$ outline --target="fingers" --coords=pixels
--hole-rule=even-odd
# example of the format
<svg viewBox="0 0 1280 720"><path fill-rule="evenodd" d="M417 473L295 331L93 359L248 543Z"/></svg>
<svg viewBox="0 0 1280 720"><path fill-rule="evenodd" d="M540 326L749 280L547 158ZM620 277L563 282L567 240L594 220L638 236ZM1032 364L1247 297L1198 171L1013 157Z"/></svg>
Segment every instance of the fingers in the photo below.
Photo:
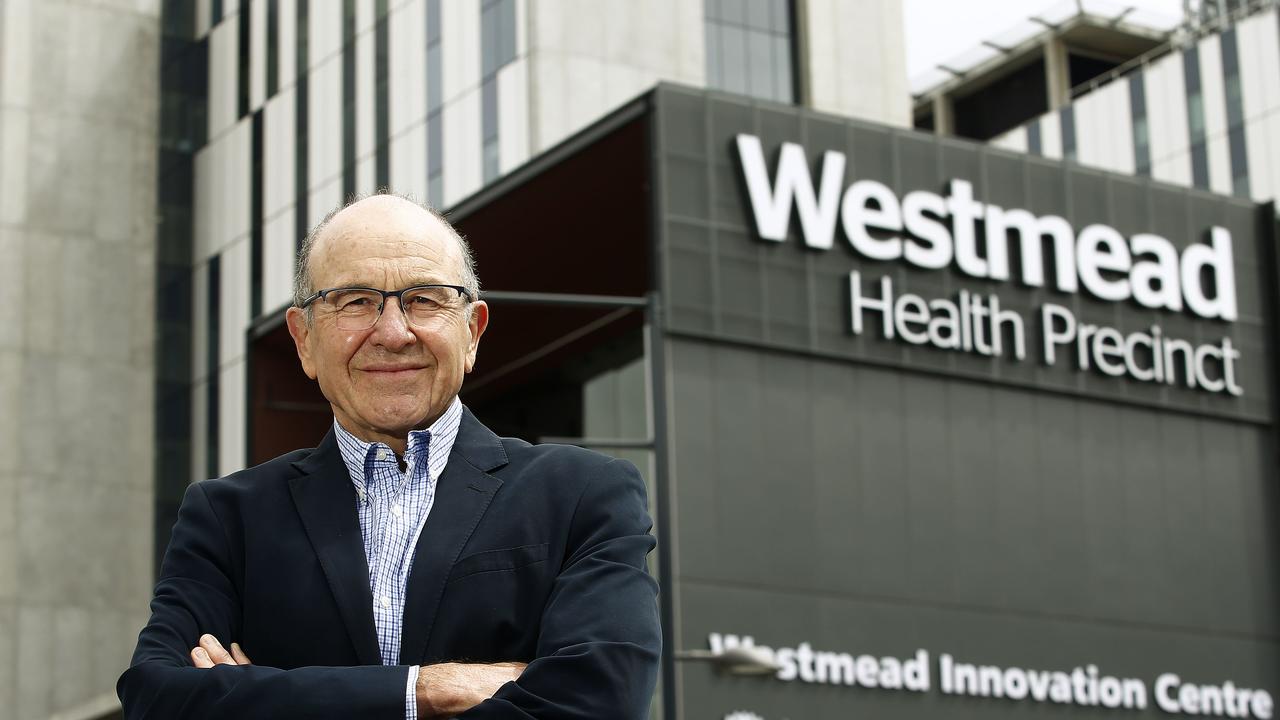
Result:
<svg viewBox="0 0 1280 720"><path fill-rule="evenodd" d="M233 642L231 645L231 654L234 661L239 665L248 665L252 664L250 660L238 643Z"/></svg>
<svg viewBox="0 0 1280 720"><path fill-rule="evenodd" d="M214 665L207 652L202 647L198 646L191 650L190 655L193 664L196 668L207 669L212 668Z"/></svg>
<svg viewBox="0 0 1280 720"><path fill-rule="evenodd" d="M235 665L244 664L250 664L248 658L238 646L233 643L233 647L238 653L240 657L235 657L225 649L215 637L209 634L201 635L198 646L192 649L190 656L194 665L198 668L211 668L217 664Z"/></svg>
<svg viewBox="0 0 1280 720"><path fill-rule="evenodd" d="M237 664L230 654L212 634L206 634L201 636L199 644L204 649L215 664L228 664L233 665Z"/></svg>

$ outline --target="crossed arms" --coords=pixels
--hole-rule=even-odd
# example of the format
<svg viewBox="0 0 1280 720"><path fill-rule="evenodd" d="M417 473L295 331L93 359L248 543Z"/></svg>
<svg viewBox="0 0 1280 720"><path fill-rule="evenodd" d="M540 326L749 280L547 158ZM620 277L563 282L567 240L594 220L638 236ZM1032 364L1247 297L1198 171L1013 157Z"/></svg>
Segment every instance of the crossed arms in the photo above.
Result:
<svg viewBox="0 0 1280 720"><path fill-rule="evenodd" d="M653 545L641 479L629 464L614 462L585 484L574 511L566 549L542 611L534 657L503 657L504 664L445 663L422 666L415 691L420 718L456 716L475 720L643 718L655 680L659 641L654 600L656 586L645 570L644 557ZM235 523L224 524L201 482L187 490L157 584L150 623L142 630L132 664L117 684L127 718L405 718L407 665L306 666L287 669L251 664L236 644L227 652L217 637L231 645L242 628L242 559L235 558ZM323 626L315 632L332 634L342 630Z"/></svg>

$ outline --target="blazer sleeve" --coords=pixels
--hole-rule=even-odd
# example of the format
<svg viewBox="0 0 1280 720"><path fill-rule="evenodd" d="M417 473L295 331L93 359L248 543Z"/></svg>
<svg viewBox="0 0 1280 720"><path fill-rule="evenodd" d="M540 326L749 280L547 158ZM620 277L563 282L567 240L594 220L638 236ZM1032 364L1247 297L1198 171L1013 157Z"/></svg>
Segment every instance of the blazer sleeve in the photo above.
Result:
<svg viewBox="0 0 1280 720"><path fill-rule="evenodd" d="M189 487L183 499L151 604L152 617L141 632L131 665L116 683L125 718L130 720L188 718L382 718L404 720L407 666L309 667L287 670L261 666L219 666L200 670L191 664L188 654L203 633L211 633L225 644L237 636L241 624L240 605L233 578L232 555L226 533L200 482Z"/></svg>
<svg viewBox="0 0 1280 720"><path fill-rule="evenodd" d="M459 716L458 720L540 719L573 720L641 720L648 717L661 651L661 635L656 603L657 584L647 571L646 556L657 544L652 536L644 483L634 466L622 459L608 462L586 486L574 512L565 562L555 582L541 619L537 654L517 680L504 685L493 697Z"/></svg>

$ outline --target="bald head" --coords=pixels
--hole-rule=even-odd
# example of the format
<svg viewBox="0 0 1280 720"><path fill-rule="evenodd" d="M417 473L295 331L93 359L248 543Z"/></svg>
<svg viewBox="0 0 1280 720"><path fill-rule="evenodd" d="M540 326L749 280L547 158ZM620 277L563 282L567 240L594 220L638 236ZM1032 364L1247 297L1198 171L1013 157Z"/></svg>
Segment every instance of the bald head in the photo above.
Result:
<svg viewBox="0 0 1280 720"><path fill-rule="evenodd" d="M466 288L474 299L479 297L479 283L471 250L464 238L435 210L421 205L404 196L392 194L376 194L356 198L326 215L305 237L298 254L293 287L293 302L297 307L316 290L313 280L316 263L345 241L358 236L375 236L395 234L443 240L458 269L459 282Z"/></svg>

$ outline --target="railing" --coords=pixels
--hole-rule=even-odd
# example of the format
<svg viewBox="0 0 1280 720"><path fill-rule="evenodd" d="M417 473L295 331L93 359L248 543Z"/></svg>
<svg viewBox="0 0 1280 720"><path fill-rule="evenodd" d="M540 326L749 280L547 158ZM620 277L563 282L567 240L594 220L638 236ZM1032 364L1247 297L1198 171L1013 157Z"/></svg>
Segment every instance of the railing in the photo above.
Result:
<svg viewBox="0 0 1280 720"><path fill-rule="evenodd" d="M1280 4L1280 0L1250 0L1246 3L1211 21L1194 25L1185 22L1169 40L1121 64L1109 71L1071 88L1069 93L1072 100L1083 95L1094 91L1175 50L1187 47L1207 35L1221 30L1248 16L1264 11Z"/></svg>

